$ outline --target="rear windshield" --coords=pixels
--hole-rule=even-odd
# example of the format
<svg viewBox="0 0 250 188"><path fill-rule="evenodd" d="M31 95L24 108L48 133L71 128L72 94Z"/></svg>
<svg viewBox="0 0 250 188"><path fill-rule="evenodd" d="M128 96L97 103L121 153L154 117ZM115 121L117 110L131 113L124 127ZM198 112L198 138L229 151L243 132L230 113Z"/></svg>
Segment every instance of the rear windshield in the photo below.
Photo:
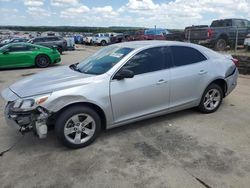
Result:
<svg viewBox="0 0 250 188"><path fill-rule="evenodd" d="M225 27L232 26L232 20L216 20L212 22L211 27Z"/></svg>

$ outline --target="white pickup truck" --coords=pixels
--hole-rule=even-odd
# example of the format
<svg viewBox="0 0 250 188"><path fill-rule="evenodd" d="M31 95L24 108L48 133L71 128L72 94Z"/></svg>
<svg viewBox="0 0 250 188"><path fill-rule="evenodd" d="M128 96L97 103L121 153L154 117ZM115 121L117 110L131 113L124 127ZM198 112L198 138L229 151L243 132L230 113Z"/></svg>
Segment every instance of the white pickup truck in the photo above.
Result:
<svg viewBox="0 0 250 188"><path fill-rule="evenodd" d="M113 35L114 37L114 33L98 33L94 35L93 39L92 39L94 44L100 45L104 46L110 43L111 41L111 39L110 39Z"/></svg>

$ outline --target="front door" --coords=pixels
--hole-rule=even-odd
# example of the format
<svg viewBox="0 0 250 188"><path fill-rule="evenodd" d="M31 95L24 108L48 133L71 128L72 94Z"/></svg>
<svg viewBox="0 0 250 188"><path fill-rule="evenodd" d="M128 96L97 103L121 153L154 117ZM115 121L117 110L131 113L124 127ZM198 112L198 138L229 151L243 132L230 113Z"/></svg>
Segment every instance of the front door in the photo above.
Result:
<svg viewBox="0 0 250 188"><path fill-rule="evenodd" d="M121 80L111 79L110 90L111 101L112 105L114 118L114 122L117 123L152 113L168 108L169 102L169 84L170 77L169 70L166 64L166 59L164 56L164 47L157 47L155 48L151 48L140 52L130 59L122 68L130 70L134 72L135 76L131 78Z"/></svg>

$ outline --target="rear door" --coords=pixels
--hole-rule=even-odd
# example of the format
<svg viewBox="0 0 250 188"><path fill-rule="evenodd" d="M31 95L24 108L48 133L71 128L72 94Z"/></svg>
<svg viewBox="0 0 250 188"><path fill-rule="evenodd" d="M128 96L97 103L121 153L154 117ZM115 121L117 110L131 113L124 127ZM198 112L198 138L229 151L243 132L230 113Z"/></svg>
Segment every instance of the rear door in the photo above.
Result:
<svg viewBox="0 0 250 188"><path fill-rule="evenodd" d="M123 67L134 72L135 76L131 78L120 80L112 79L110 85L110 93L113 111L114 118L115 124L126 120L131 119L152 113L168 108L169 104L169 82L170 76L168 66L166 66L166 60L164 56L164 47L155 47L140 52L130 59Z"/></svg>
<svg viewBox="0 0 250 188"><path fill-rule="evenodd" d="M170 49L172 54L174 67L170 69L171 73L170 101L170 107L175 107L184 105L188 105L192 103L197 101L201 96L203 91L204 85L206 85L207 75L208 75L208 71L204 62L208 59L204 55L197 50L193 48L184 46L171 46Z"/></svg>

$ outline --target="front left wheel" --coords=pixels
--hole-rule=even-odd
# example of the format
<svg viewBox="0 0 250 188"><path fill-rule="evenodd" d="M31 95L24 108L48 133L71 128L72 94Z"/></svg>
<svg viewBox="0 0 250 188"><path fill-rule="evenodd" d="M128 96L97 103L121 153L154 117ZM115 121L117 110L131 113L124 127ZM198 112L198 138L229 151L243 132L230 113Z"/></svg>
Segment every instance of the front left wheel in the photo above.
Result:
<svg viewBox="0 0 250 188"><path fill-rule="evenodd" d="M87 146L93 142L95 140L99 133L101 129L101 121L99 115L92 109L88 107L78 105L80 106L74 106L67 109L60 114L57 119L55 126L55 131L58 138L61 143L70 148L81 148Z"/></svg>

